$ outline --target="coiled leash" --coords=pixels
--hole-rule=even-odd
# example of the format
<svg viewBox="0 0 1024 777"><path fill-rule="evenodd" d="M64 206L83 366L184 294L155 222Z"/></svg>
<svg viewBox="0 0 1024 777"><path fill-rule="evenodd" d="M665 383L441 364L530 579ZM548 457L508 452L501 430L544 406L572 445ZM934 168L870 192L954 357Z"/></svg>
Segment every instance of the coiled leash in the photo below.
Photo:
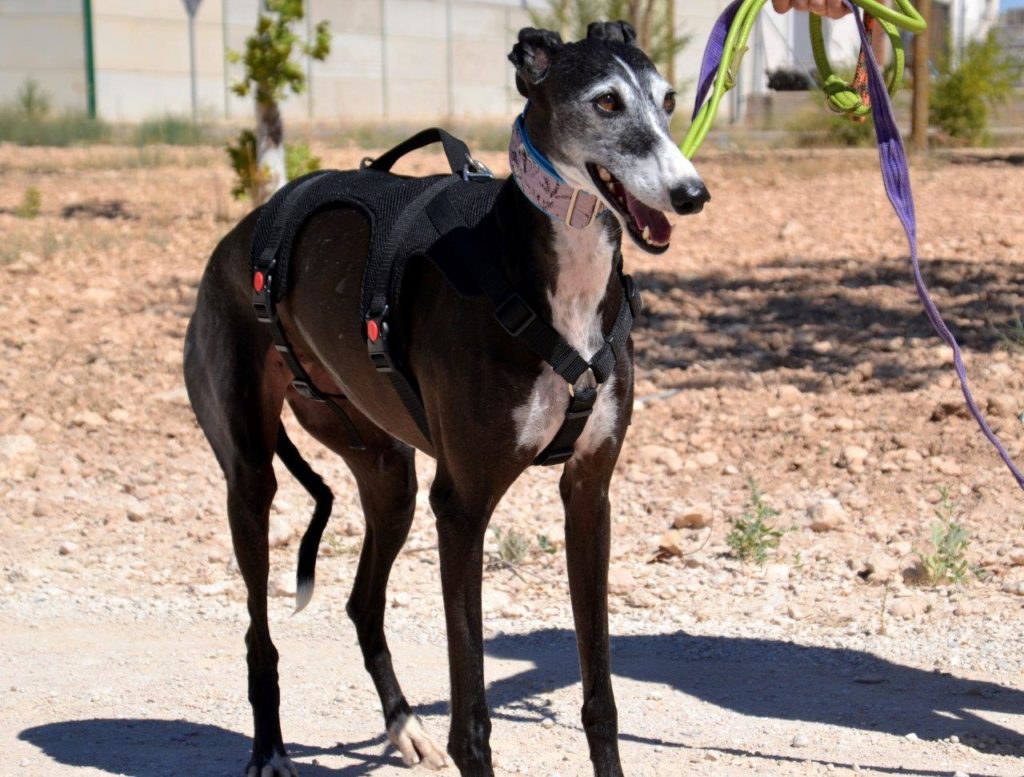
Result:
<svg viewBox="0 0 1024 777"><path fill-rule="evenodd" d="M864 121L869 113L873 113L882 177L887 195L906 234L917 294L935 331L953 351L955 368L968 409L1021 488L1024 489L1024 476L985 419L970 390L960 347L931 298L921 272L917 248L916 219L907 160L901 136L893 114L890 97L901 85L905 60L899 28L917 34L925 30L926 22L907 0L896 0L897 9L887 7L873 0L843 0L856 20L861 42L857 72L852 83L847 84L832 71L825 52L821 18L815 15L810 16L812 46L829 107L856 120ZM767 0L734 0L715 23L703 57L691 127L681 145L682 152L689 160L694 157L708 134L724 94L735 85L738 67L755 20ZM885 30L896 53L892 75L887 84L872 50L869 28L873 18ZM864 9L863 17L855 5Z"/></svg>

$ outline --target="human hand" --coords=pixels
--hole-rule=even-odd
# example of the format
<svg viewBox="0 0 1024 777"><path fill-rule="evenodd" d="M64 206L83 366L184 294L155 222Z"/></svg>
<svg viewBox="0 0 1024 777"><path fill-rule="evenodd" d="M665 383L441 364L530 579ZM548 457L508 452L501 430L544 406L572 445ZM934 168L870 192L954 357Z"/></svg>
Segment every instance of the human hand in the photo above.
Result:
<svg viewBox="0 0 1024 777"><path fill-rule="evenodd" d="M779 13L784 13L793 9L800 11L807 11L834 19L838 19L848 14L849 10L842 0L771 0L775 11Z"/></svg>

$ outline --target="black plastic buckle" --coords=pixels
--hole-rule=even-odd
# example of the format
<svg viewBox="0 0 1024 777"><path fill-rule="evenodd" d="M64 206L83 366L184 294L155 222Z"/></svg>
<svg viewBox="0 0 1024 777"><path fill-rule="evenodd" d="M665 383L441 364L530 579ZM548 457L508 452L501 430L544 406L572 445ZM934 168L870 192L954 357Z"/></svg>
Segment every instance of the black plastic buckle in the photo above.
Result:
<svg viewBox="0 0 1024 777"><path fill-rule="evenodd" d="M569 460L574 455L574 448L568 448L542 452L535 460L534 463L541 466L548 466L562 464Z"/></svg>
<svg viewBox="0 0 1024 777"><path fill-rule="evenodd" d="M596 386L571 391L571 399L565 416L566 420L575 420L581 418L587 418L592 413L598 393Z"/></svg>
<svg viewBox="0 0 1024 777"><path fill-rule="evenodd" d="M378 316L369 315L365 323L367 347L370 359L375 369L379 372L387 373L395 371L395 365L391 357L387 342L389 326L386 320L387 307Z"/></svg>
<svg viewBox="0 0 1024 777"><path fill-rule="evenodd" d="M642 297L632 277L624 274L623 278L625 295L634 319L639 317L643 309L643 304Z"/></svg>
<svg viewBox="0 0 1024 777"><path fill-rule="evenodd" d="M502 327L510 334L518 337L526 328L532 324L537 317L535 313L518 293L512 292L495 310L495 315Z"/></svg>
<svg viewBox="0 0 1024 777"><path fill-rule="evenodd" d="M474 159L467 154L466 158L467 162L463 167L461 174L464 181L474 181L478 182L483 181L493 180L494 175L484 163Z"/></svg>
<svg viewBox="0 0 1024 777"><path fill-rule="evenodd" d="M305 380L296 378L292 380L292 385L297 392L305 398L322 403L326 400L315 387Z"/></svg>

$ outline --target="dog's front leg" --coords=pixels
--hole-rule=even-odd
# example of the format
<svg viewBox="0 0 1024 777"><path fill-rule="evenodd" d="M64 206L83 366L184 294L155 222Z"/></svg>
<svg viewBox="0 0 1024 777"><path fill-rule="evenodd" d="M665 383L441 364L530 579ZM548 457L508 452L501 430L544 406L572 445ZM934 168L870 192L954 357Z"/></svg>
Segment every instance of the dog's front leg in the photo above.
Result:
<svg viewBox="0 0 1024 777"><path fill-rule="evenodd" d="M463 777L493 777L489 740L491 728L484 687L481 600L483 544L486 528L497 497L492 493L486 496L478 483L473 489L458 488L440 464L429 498L437 520L442 583L449 651L451 698L451 722L447 749Z"/></svg>
<svg viewBox="0 0 1024 777"><path fill-rule="evenodd" d="M617 743L617 713L611 684L607 604L610 537L610 507L607 493L615 458L598 454L583 460L571 459L566 465L559 485L566 515L565 531L568 573L583 684L582 722L585 730L596 777L621 777L622 771Z"/></svg>

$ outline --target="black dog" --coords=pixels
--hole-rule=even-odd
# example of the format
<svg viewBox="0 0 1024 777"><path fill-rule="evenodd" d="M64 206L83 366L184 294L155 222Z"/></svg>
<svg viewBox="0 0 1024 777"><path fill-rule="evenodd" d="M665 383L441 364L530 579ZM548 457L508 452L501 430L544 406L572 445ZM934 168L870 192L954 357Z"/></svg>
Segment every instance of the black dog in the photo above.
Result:
<svg viewBox="0 0 1024 777"><path fill-rule="evenodd" d="M277 658L267 621L268 513L277 487L272 462L275 452L316 499L317 540L331 508L332 494L288 440L279 416L286 400L309 433L344 459L357 481L368 528L347 610L355 625L367 668L380 695L388 734L407 764L445 765L445 756L420 727L396 679L383 629L388 574L410 528L415 502L414 449L438 460L429 500L436 515L450 662L451 725L447 749L462 775L491 775L490 724L484 686L481 610L482 549L488 520L505 491L559 432L572 397L591 390L593 406L561 475L569 579L583 681L582 718L596 775L620 775L616 711L610 679L606 592L610 536L609 483L630 420L633 390L632 346L626 328L606 375L588 368L572 385L501 325L488 299L460 296L431 262L412 262L402 290L404 357L422 398L429 434L423 433L389 383L367 358L367 322L360 319L360 285L371 240L369 222L355 209L336 209L313 215L295 241L287 299L279 305L280 322L318 389L336 394L366 447L356 450L336 411L299 393L267 330L254 316L249 252L259 211L249 215L216 247L203 277L185 346L185 375L192 407L226 477L232 541L247 589L251 624L246 636L249 692L256 727L248 777L295 775L280 730ZM647 252L665 251L672 230L660 210L696 213L708 199L707 190L667 133L675 94L634 42L635 33L626 23L594 23L583 41L564 44L556 33L525 28L509 57L529 107L513 132L513 172L493 203L493 223L503 226L500 257L485 257L503 271L521 296L584 360L596 360L626 303L617 258L623 228ZM299 606L311 593L306 579Z"/></svg>

